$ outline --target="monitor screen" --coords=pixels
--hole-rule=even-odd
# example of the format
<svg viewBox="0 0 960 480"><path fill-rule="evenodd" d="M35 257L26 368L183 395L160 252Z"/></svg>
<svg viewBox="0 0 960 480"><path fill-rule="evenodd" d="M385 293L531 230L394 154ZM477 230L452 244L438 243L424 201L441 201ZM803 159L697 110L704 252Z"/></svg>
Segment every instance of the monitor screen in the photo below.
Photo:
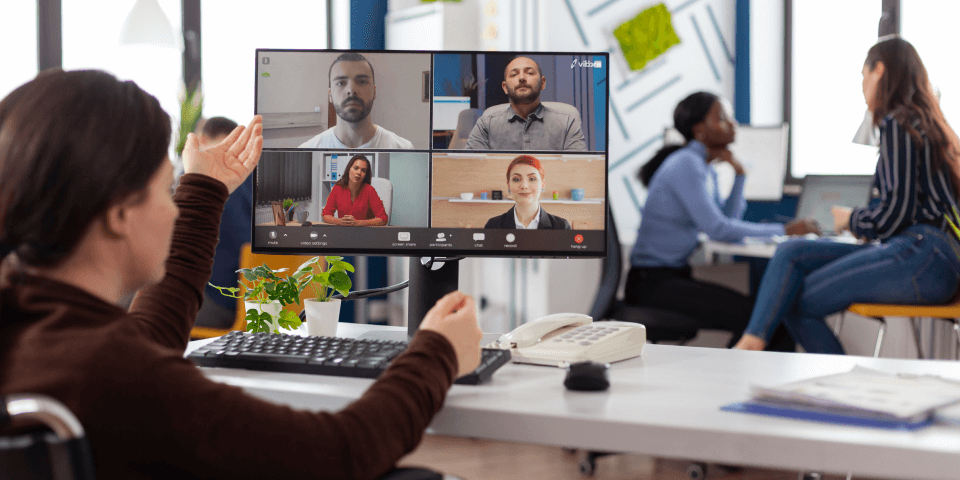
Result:
<svg viewBox="0 0 960 480"><path fill-rule="evenodd" d="M254 175L253 251L259 253L388 255L392 256L603 257L606 250L608 53L546 53L296 50L257 49L255 112L264 118L264 151Z"/></svg>

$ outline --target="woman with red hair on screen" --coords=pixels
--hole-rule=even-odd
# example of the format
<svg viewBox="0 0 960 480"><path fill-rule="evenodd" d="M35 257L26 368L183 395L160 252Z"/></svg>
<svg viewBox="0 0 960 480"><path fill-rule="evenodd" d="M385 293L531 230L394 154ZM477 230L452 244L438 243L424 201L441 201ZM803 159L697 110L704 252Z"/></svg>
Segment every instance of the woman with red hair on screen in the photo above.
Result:
<svg viewBox="0 0 960 480"><path fill-rule="evenodd" d="M570 222L560 217L546 213L540 205L540 198L545 187L545 173L540 161L535 157L528 155L520 155L511 162L507 170L507 180L508 192L512 194L516 204L506 213L488 220L484 227L490 229L571 229Z"/></svg>
<svg viewBox="0 0 960 480"><path fill-rule="evenodd" d="M359 154L353 156L347 164L346 172L334 185L322 213L323 222L330 224L349 226L379 226L388 224L388 217L381 199L371 183L370 161L364 156ZM336 218L333 213L339 214Z"/></svg>

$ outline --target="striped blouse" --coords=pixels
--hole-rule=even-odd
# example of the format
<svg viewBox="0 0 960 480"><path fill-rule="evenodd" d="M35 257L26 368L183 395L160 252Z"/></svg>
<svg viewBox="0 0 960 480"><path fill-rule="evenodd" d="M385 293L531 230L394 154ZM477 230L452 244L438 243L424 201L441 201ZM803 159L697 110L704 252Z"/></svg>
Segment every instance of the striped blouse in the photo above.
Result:
<svg viewBox="0 0 960 480"><path fill-rule="evenodd" d="M879 159L874 177L874 184L880 196L872 201L869 206L855 209L852 213L850 223L852 233L863 238L884 240L899 233L908 227L920 223L932 224L946 230L945 215L958 205L947 165L935 171L932 165L933 156L939 155L939 151L933 150L925 134L921 131L923 145L918 144L890 113L881 122ZM915 121L914 128L919 128L919 121Z"/></svg>

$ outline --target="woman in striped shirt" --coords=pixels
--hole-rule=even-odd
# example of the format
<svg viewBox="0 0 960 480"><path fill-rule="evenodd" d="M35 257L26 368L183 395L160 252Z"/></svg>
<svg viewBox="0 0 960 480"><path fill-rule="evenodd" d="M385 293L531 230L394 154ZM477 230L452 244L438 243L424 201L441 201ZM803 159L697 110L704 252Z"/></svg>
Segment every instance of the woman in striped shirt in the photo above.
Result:
<svg viewBox="0 0 960 480"><path fill-rule="evenodd" d="M960 171L960 142L944 118L922 62L914 47L904 40L894 37L881 40L869 50L863 69L863 93L875 125L880 128L879 158L874 179L879 196L866 207L849 210L838 206L833 209L837 230L850 230L857 238L880 241L856 245L812 240L795 240L782 244L768 266L759 288L757 303L746 331L736 348L759 350L764 347L772 331L782 320L792 335L808 352L843 354L843 348L823 319L827 315L844 310L853 303L941 304L953 296L960 281L960 244L950 232L945 219L957 206L957 188Z"/></svg>

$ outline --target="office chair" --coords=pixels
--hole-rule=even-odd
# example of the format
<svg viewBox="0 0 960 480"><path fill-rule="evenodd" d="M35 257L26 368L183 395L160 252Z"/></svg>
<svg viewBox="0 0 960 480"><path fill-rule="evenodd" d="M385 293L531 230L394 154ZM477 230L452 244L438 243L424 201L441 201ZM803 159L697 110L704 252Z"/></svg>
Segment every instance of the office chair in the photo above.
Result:
<svg viewBox="0 0 960 480"><path fill-rule="evenodd" d="M957 344L957 355L960 360L960 293L959 291L947 305L896 305L874 304L853 304L842 314L837 323L834 332L839 337L843 322L846 313L853 313L876 320L880 323L873 356L878 357L885 338L886 317L908 317L911 321L911 331L920 360L925 358L919 338L919 318L932 318L951 322Z"/></svg>
<svg viewBox="0 0 960 480"><path fill-rule="evenodd" d="M0 398L0 428L6 428L14 419L38 422L49 428L52 432L37 432L9 437L0 437L0 480L95 480L93 458L88 439L79 421L62 403L48 396L36 394L16 394ZM442 480L444 476L436 472L421 468L404 467L395 469L378 480Z"/></svg>
<svg viewBox="0 0 960 480"><path fill-rule="evenodd" d="M694 338L704 325L699 320L680 313L658 308L629 305L617 299L623 268L622 251L612 213L607 211L607 256L604 261L599 290L589 314L596 320L617 320L643 324L646 328L647 339L654 343L662 341L675 341L682 344Z"/></svg>
<svg viewBox="0 0 960 480"><path fill-rule="evenodd" d="M561 102L547 101L542 101L542 104L547 107L561 113L570 115L575 116L579 118L581 116L579 110L573 105Z"/></svg>
<svg viewBox="0 0 960 480"><path fill-rule="evenodd" d="M239 267L244 268L251 268L265 263L273 270L284 268L289 269L283 275L289 274L313 256L295 255L275 255L255 254L251 253L251 244L247 243L241 249ZM243 299L238 299L235 320L232 326L226 329L194 326L190 334L191 339L201 339L217 337L227 334L231 331L238 330L242 331L246 329L245 310ZM284 308L300 314L303 309L303 301L297 304L288 305ZM308 288L301 293L301 299L310 297L312 293Z"/></svg>
<svg viewBox="0 0 960 480"><path fill-rule="evenodd" d="M465 149L467 142L475 124L482 114L482 110L475 108L463 110L459 113L457 126L449 143L448 149Z"/></svg>
<svg viewBox="0 0 960 480"><path fill-rule="evenodd" d="M371 184L377 193L383 203L384 209L388 217L387 225L391 225L393 222L392 209L393 189L392 184L389 179L378 177L371 177Z"/></svg>
<svg viewBox="0 0 960 480"><path fill-rule="evenodd" d="M37 480L58 480L62 479L91 480L95 478L91 449L83 429L76 417L60 402L45 395L31 394L16 394L3 397L0 403L0 428L4 428L16 420L32 421L46 426L53 432L41 431L9 437L0 437L0 479Z"/></svg>

